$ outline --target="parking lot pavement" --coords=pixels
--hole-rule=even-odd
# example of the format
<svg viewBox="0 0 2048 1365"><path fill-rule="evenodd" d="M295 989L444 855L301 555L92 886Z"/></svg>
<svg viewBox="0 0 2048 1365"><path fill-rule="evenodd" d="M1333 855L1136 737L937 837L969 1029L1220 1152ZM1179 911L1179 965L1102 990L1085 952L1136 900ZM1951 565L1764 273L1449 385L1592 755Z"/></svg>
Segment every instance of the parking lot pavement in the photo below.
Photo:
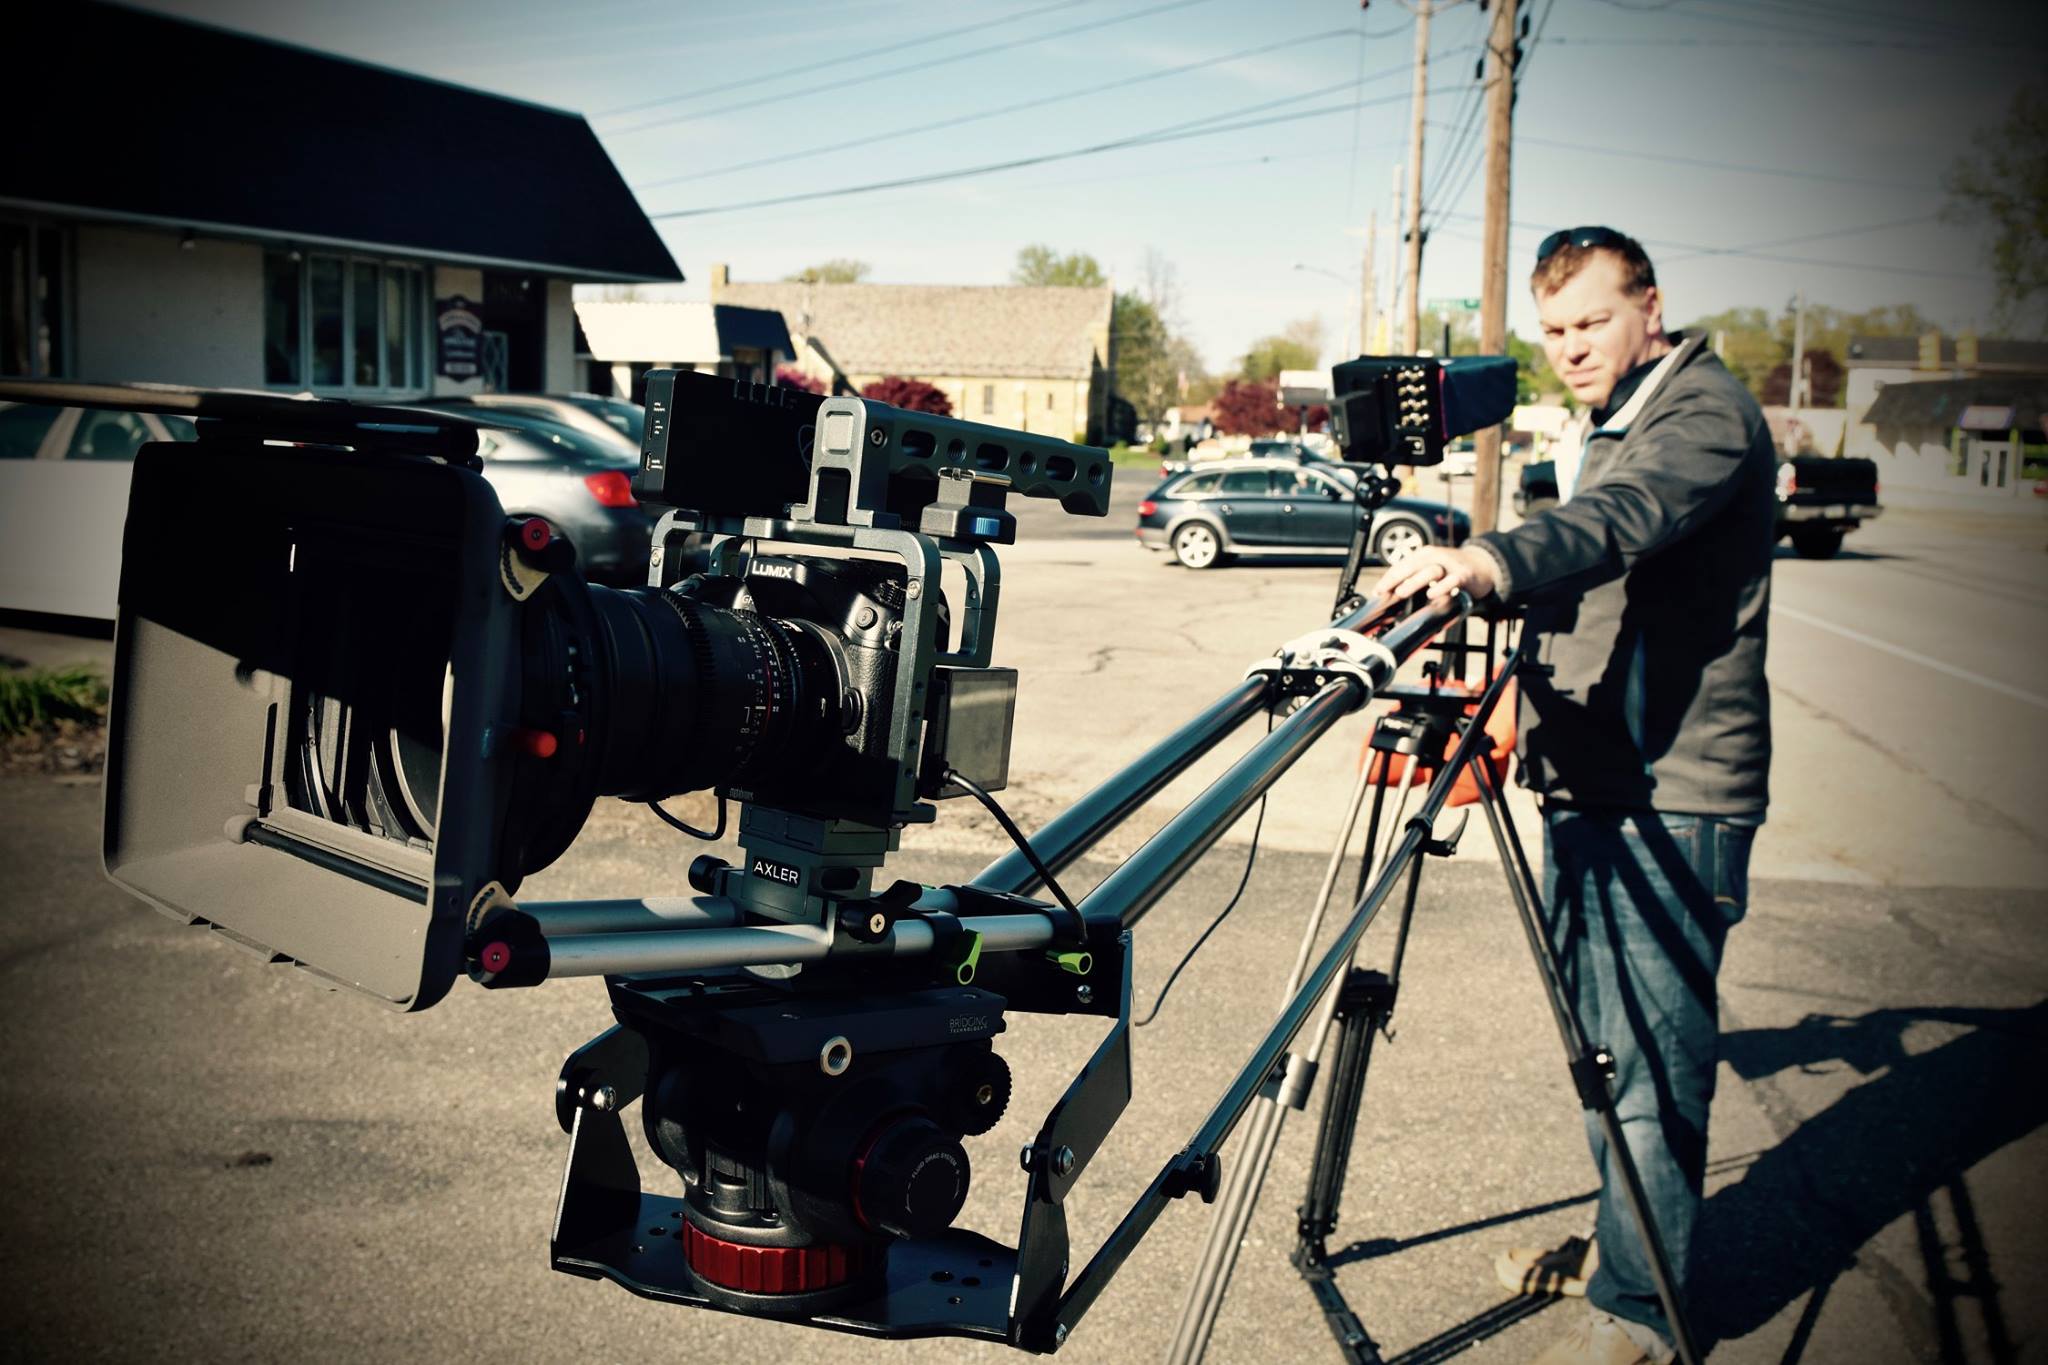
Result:
<svg viewBox="0 0 2048 1365"><path fill-rule="evenodd" d="M95 792L34 778L0 780L12 895L0 919L0 1130L11 1234L0 1242L0 1338L10 1359L332 1360L388 1356L502 1360L1002 1359L1002 1349L955 1340L881 1345L656 1304L547 1270L545 1244L564 1145L550 1110L562 1057L609 1022L597 984L576 980L513 996L463 989L424 1016L394 1016L233 950L133 903L98 874ZM1761 880L1724 968L1726 1047L1701 1243L1700 1315L1722 1361L2002 1360L1993 1347L2048 1332L2048 1219L2042 1218L2044 1011L2043 894L1890 890ZM1499 1246L1563 1237L1586 1220L1590 1182L1579 1123L1534 978L1492 869L1450 863L1427 879L1392 1044L1377 1048L1343 1208L1339 1284L1390 1355L1463 1331L1504 1301L1488 1269ZM1268 849L1245 901L1135 1041L1132 1106L1069 1201L1078 1264L1199 1122L1270 1016L1322 860ZM1286 1262L1313 1126L1298 1118L1284 1139L1218 1327L1211 1359L1248 1362L1332 1359L1324 1327ZM969 1147L978 1173L965 1224L1012 1240L1023 1187L1013 1156L1100 1034L1094 1023L1018 1017L1000 1044L1019 1081L1005 1120ZM1192 1202L1171 1208L1061 1354L1084 1363L1152 1359L1162 1353L1207 1224ZM637 809L606 802L583 842L524 892L549 898L674 888L694 850ZM1137 999L1148 1008L1168 970L1235 885L1241 865L1227 855L1206 861L1138 928ZM1553 1307L1473 1347L1474 1362L1527 1360L1569 1311ZM911 851L895 869L928 882L972 875L994 846L977 853ZM1080 888L1109 870L1095 862L1072 874ZM1368 938L1383 963L1390 924Z"/></svg>
<svg viewBox="0 0 2048 1365"><path fill-rule="evenodd" d="M578 980L511 997L465 989L422 1017L387 1015L140 908L98 872L95 790L26 777L0 780L0 824L12 895L0 918L0 1130L10 1234L0 1242L7 1358L330 1359L401 1353L455 1359L1000 1359L999 1347L955 1341L879 1344L655 1304L546 1270L545 1242L562 1152L549 1101L560 1059L607 1023L601 988ZM2020 692L2041 548L1904 516L1851 545L1869 557L1782 568L1780 601L1889 650L1787 616L1772 666L1806 706L1780 704L1779 799L1722 976L1724 1056L1697 1264L1697 1312L1720 1361L2008 1361L2048 1335L2043 1063L2048 1063L2048 881L2029 870L2041 823L2027 774L2042 751ZM1339 1283L1391 1358L1439 1359L1504 1302L1488 1268L1500 1245L1549 1241L1584 1226L1592 1180L1555 1040L1494 868L1471 840L1427 879L1392 1045L1378 1047L1346 1193ZM1129 512L1146 481L1124 480L1112 519L1087 523L1028 506L1022 543L1007 553L998 656L1024 672L1009 804L1028 830L1228 685L1263 648L1322 619L1334 574L1326 563L1183 572L1135 548ZM1359 722L1276 787L1247 897L1134 1043L1135 1099L1068 1205L1083 1257L1198 1124L1271 1015L1362 736ZM1313 1125L1297 1119L1281 1144L1210 1357L1249 1362L1332 1359L1327 1333L1286 1261ZM1099 1036L1099 1025L1024 1017L1000 1043L1020 1082L1003 1123L970 1146L978 1174L966 1224L1010 1241L1022 1188L1013 1156ZM1061 1354L1085 1362L1154 1359L1167 1342L1206 1224L1201 1207L1172 1207ZM604 801L575 849L521 890L530 899L674 891L697 848L635 808ZM1249 821L1137 927L1140 1010L1239 881ZM991 827L956 806L908 837L894 874L931 882L966 877L1003 850ZM1563 1326L1556 1306L1473 1345L1475 1362L1525 1361ZM1102 876L1194 786L1186 780L1068 878L1077 895ZM1383 962L1390 925L1368 937Z"/></svg>

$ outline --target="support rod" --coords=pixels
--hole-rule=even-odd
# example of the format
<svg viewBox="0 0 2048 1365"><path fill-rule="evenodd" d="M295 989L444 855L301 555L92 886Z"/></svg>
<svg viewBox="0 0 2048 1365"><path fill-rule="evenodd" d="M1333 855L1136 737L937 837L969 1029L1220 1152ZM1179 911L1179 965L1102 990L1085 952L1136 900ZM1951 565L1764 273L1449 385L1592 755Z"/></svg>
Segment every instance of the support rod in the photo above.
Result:
<svg viewBox="0 0 2048 1365"><path fill-rule="evenodd" d="M1518 647L1488 687L1452 756L1436 774L1419 809L1388 854L1381 871L1345 925L1196 1133L1150 1184L1061 1297L1058 1322L1069 1330L1083 1316L1174 1197L1168 1189L1179 1190L1189 1158L1211 1160L1260 1092L1289 1045L1348 962L1365 930L1406 874L1409 860L1419 857L1456 778L1491 741L1484 727L1521 658Z"/></svg>
<svg viewBox="0 0 2048 1365"><path fill-rule="evenodd" d="M1370 698L1369 689L1355 679L1345 678L1331 682L1265 737L1079 903L1085 916L1119 919L1127 928L1138 923L1225 831L1325 733Z"/></svg>
<svg viewBox="0 0 2048 1365"><path fill-rule="evenodd" d="M1095 788L1029 839L1034 852L1055 874L1071 864L1172 781L1262 709L1269 699L1269 682L1249 677L1125 768ZM1021 852L1013 850L991 863L974 880L973 885L989 890L1028 895L1041 881ZM1382 625L1402 605L1396 598L1370 601L1332 624L1332 629L1368 632Z"/></svg>
<svg viewBox="0 0 2048 1365"><path fill-rule="evenodd" d="M1269 684L1263 679L1249 677L1031 836L1032 848L1055 875L1068 866L1172 781L1265 707ZM1028 895L1041 881L1021 851L1012 849L978 874L972 884L981 889Z"/></svg>

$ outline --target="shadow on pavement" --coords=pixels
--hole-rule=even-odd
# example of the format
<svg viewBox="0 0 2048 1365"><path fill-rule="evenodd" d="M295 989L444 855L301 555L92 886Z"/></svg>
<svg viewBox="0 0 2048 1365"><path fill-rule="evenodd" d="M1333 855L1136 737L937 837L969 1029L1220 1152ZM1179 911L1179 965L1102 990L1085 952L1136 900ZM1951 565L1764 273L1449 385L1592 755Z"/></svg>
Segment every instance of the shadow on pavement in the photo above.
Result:
<svg viewBox="0 0 2048 1365"><path fill-rule="evenodd" d="M1967 1183L1968 1172L1980 1161L2048 1121L2048 1091L2039 1082L2048 1054L2048 1000L2025 1009L1884 1009L1853 1017L1812 1014L1791 1028L1745 1030L1723 1036L1722 1055L1746 1081L1839 1061L1870 1077L1756 1159L1743 1179L1714 1193L1702 1210L1693 1250L1691 1296L1702 1346L1750 1334L1810 1290L1785 1361L1800 1358L1831 1286L1873 1237L1903 1215L1914 1219L1937 1341L1924 1343L1946 1362L1963 1359L1963 1302L1973 1302L1988 1353L1999 1362L2016 1358ZM1908 1052L1904 1034L1914 1024L1948 1024L1970 1030L1928 1051ZM1957 1245L1945 1248L1935 1214L1937 1196L1946 1204Z"/></svg>
<svg viewBox="0 0 2048 1365"><path fill-rule="evenodd" d="M1510 1298L1415 1346L1388 1358L1387 1365L1432 1365L1461 1354L1472 1346L1545 1309L1558 1300L1553 1297L1524 1296Z"/></svg>
<svg viewBox="0 0 2048 1365"><path fill-rule="evenodd" d="M1504 1213L1449 1226L1406 1238L1383 1238L1358 1240L1331 1254L1326 1263L1334 1270L1346 1265L1394 1254L1414 1247L1457 1237L1576 1206L1591 1204L1597 1197L1597 1189L1585 1193L1529 1206Z"/></svg>
<svg viewBox="0 0 2048 1365"><path fill-rule="evenodd" d="M1829 558L1838 561L1853 561L1857 560L1874 561L1906 559L1913 557L1881 552L1874 552L1845 547ZM1773 559L1794 560L1802 558L1790 544L1780 544L1774 549Z"/></svg>

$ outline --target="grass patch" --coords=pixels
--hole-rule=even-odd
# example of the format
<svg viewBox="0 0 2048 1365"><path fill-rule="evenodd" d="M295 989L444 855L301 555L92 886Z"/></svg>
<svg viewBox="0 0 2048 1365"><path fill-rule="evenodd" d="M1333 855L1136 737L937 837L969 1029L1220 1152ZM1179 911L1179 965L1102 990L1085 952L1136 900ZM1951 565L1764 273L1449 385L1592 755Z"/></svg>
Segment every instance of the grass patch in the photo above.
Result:
<svg viewBox="0 0 2048 1365"><path fill-rule="evenodd" d="M1132 446L1122 443L1118 443L1108 448L1113 466L1118 468L1135 467L1148 467L1156 469L1164 457L1147 446Z"/></svg>
<svg viewBox="0 0 2048 1365"><path fill-rule="evenodd" d="M14 736L50 729L62 722L95 723L105 718L110 693L107 681L94 667L74 665L54 669L14 670L0 675L0 736Z"/></svg>

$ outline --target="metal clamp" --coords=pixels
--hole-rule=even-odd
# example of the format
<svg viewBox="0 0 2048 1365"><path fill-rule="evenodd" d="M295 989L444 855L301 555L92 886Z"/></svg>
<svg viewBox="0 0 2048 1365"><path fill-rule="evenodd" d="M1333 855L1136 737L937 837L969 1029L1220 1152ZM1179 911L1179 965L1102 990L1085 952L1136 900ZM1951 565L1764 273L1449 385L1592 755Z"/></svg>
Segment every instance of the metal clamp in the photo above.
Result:
<svg viewBox="0 0 2048 1365"><path fill-rule="evenodd" d="M1327 627L1302 635L1281 646L1272 657L1253 664L1247 671L1246 677L1264 676L1276 682L1282 695L1312 695L1337 677L1351 677L1372 691L1387 684L1398 670L1399 661L1382 641L1357 631Z"/></svg>

